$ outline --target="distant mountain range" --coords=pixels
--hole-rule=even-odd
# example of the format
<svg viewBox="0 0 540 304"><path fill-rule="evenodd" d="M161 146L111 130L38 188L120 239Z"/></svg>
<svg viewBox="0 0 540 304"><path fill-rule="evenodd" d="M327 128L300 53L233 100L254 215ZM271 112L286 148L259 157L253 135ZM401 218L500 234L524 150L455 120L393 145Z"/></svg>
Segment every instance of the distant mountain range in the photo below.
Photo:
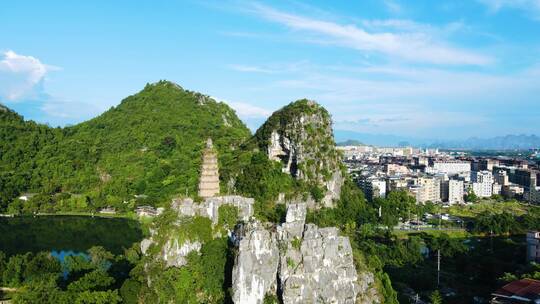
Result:
<svg viewBox="0 0 540 304"><path fill-rule="evenodd" d="M432 146L451 149L451 148L477 150L507 150L540 148L540 137L536 135L526 135L522 134L520 135L512 135L500 136L489 138L482 138L472 137L468 139L459 141L442 141L433 143Z"/></svg>
<svg viewBox="0 0 540 304"><path fill-rule="evenodd" d="M529 149L540 148L540 137L536 135L509 135L486 138L473 137L462 140L454 140L426 139L410 137L382 134L372 134L341 130L334 130L336 142L341 143L351 140L358 141L371 145L382 146L411 146L427 148L455 149L474 150L504 150Z"/></svg>

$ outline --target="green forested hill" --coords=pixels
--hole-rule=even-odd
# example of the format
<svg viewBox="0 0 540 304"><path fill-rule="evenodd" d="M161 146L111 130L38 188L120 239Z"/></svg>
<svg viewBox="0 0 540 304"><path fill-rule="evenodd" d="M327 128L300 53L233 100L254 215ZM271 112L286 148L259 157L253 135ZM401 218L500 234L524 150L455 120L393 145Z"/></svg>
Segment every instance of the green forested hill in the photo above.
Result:
<svg viewBox="0 0 540 304"><path fill-rule="evenodd" d="M201 151L207 138L212 137L219 154L221 164L231 162L231 152L250 136L250 132L231 108L204 95L188 91L171 82L162 81L146 86L142 91L123 100L121 104L93 119L71 127L53 129L46 126L24 121L19 115L6 109L0 112L0 191L2 208L6 207L7 203L22 192L44 193L36 203L41 211L57 208L68 209L90 209L110 205L120 208L127 207L122 201L128 201L138 194L145 194L150 202L160 202L174 195L187 193L194 196L197 188Z"/></svg>
<svg viewBox="0 0 540 304"><path fill-rule="evenodd" d="M62 131L59 129L53 129L46 126L31 121L27 122L18 114L0 105L0 207L4 207L10 200L22 191L27 189L40 187L43 183L37 182L39 175L34 175L34 169L37 165L37 161L36 157L42 149L50 145L55 145L57 139L62 137Z"/></svg>

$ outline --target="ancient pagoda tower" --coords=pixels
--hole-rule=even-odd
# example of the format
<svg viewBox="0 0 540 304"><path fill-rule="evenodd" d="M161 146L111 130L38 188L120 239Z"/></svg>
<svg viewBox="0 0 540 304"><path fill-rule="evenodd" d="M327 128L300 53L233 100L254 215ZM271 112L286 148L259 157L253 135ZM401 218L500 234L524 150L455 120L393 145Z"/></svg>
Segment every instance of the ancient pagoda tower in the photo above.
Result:
<svg viewBox="0 0 540 304"><path fill-rule="evenodd" d="M211 138L208 138L205 149L203 152L203 156L201 169L201 173L199 185L199 196L202 198L207 198L212 197L219 194L220 190L219 178L218 165L217 154L213 147Z"/></svg>

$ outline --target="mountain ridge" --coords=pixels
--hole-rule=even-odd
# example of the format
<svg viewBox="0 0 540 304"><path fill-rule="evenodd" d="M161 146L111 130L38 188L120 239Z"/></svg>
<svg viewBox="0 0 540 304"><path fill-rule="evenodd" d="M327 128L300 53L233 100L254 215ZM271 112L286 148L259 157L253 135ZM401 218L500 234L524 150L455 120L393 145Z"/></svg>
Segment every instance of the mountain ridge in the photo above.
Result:
<svg viewBox="0 0 540 304"><path fill-rule="evenodd" d="M484 138L476 137L470 137L466 139L456 140L446 140L400 136L388 134L377 134L365 133L343 130L335 130L335 134L337 142L344 142L348 140L355 140L360 141L364 144L368 145L383 146L401 146L405 144L417 147L426 148L458 149L477 150L504 150L525 149L540 148L540 136L533 134L521 134L517 135L513 134Z"/></svg>
<svg viewBox="0 0 540 304"><path fill-rule="evenodd" d="M8 202L23 192L84 194L85 199L66 198L65 203L71 206L77 206L97 208L109 205L122 207L122 201L139 194L145 193L151 198L149 203L162 201L180 193L196 193L201 152L207 138L212 137L220 156L219 162L228 162L233 150L251 136L251 132L228 105L220 103L205 95L185 90L168 80L145 85L141 91L122 100L120 104L89 120L69 127L53 128L30 121L25 121L23 117L10 110L0 112L0 136L3 152L0 161L0 180L4 186L0 194L0 207L5 208ZM50 209L48 205L40 204L39 208Z"/></svg>

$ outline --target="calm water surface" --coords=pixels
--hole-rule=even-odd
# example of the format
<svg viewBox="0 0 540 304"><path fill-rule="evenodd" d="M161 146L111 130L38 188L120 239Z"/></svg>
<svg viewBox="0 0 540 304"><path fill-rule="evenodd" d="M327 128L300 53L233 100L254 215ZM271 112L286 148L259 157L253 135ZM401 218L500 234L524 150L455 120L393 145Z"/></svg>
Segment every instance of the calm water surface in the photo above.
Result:
<svg viewBox="0 0 540 304"><path fill-rule="evenodd" d="M85 253L91 246L102 246L109 251L115 254L123 253L124 249L132 246L134 242L139 242L143 237L142 231L138 221L120 218L106 218L83 216L38 216L36 217L26 217L0 218L0 251L5 252L8 256L21 253L31 252L48 251L62 259L67 254L78 254Z"/></svg>

